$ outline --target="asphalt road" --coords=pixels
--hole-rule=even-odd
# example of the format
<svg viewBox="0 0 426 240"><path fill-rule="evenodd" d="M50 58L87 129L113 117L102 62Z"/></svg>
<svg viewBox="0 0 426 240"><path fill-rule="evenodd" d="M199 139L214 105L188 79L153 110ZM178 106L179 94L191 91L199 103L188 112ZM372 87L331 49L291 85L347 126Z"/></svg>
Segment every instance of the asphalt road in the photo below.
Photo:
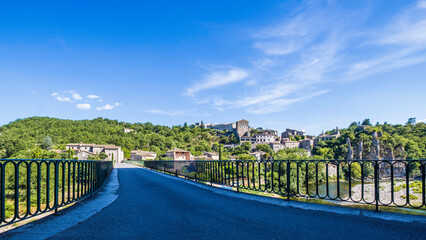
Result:
<svg viewBox="0 0 426 240"><path fill-rule="evenodd" d="M426 233L426 223L405 223L351 215L346 215L284 207L231 197L215 193L181 181L177 181L130 165L122 164L118 171L120 184L119 195L117 200L101 211L74 226L51 237L50 239L338 239L411 239L425 239Z"/></svg>

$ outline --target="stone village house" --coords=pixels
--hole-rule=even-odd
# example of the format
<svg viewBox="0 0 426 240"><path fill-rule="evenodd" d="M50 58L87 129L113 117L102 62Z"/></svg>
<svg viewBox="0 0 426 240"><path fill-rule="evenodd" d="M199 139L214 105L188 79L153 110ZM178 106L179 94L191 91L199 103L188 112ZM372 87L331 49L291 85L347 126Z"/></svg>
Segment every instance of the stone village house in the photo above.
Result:
<svg viewBox="0 0 426 240"><path fill-rule="evenodd" d="M87 160L90 155L97 155L103 152L104 153L108 156L105 160L114 160L117 162L122 162L124 159L124 154L122 150L121 151L121 146L109 145L84 144L82 143L70 143L66 145L66 150L70 149L74 151L77 158L83 160Z"/></svg>

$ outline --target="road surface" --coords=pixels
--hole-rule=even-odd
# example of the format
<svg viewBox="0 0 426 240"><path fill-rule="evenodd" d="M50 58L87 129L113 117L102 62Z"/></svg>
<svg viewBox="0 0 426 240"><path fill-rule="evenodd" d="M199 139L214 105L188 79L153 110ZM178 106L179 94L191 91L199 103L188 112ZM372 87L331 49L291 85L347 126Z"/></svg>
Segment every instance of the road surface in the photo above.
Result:
<svg viewBox="0 0 426 240"><path fill-rule="evenodd" d="M236 198L212 192L187 183L170 178L127 164L120 164L118 171L120 186L118 199L101 211L74 226L51 237L50 239L201 239L343 239L411 239L424 239L426 235L426 223L404 223L360 216L348 215L285 207Z"/></svg>

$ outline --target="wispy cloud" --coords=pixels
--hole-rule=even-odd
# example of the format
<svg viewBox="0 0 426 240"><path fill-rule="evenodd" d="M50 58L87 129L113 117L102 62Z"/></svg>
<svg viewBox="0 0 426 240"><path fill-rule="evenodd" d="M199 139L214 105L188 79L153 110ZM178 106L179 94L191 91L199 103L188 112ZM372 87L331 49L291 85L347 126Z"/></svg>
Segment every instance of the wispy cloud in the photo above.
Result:
<svg viewBox="0 0 426 240"><path fill-rule="evenodd" d="M52 96L56 96L60 94L58 92L54 92L50 95Z"/></svg>
<svg viewBox="0 0 426 240"><path fill-rule="evenodd" d="M111 105L112 104L107 104L101 107L97 107L96 110L100 111L101 110L111 110L117 107L122 105L121 103L117 102L115 104Z"/></svg>
<svg viewBox="0 0 426 240"><path fill-rule="evenodd" d="M187 95L193 96L202 95L202 100L197 99L197 104L208 104L217 109L231 109L240 108L251 114L263 114L284 111L292 105L328 93L327 83L333 83L364 78L370 75L415 64L426 61L426 0L422 0L398 12L386 24L374 28L362 27L362 22L368 14L364 8L355 10L351 9L341 9L332 1L304 1L295 11L290 13L280 22L253 31L252 37L253 47L259 51L257 57L251 60L251 66L246 66L242 68L235 67L229 70L208 73L203 80L187 89ZM245 85L239 85L238 91L226 92L207 91L217 87L240 81L246 81ZM198 94L202 89L204 94Z"/></svg>
<svg viewBox="0 0 426 240"><path fill-rule="evenodd" d="M77 108L81 110L87 110L91 108L91 105L87 103L83 103L81 104L77 104L76 107Z"/></svg>
<svg viewBox="0 0 426 240"><path fill-rule="evenodd" d="M426 7L426 1L424 0L422 0L417 3L417 7L421 9L425 9Z"/></svg>
<svg viewBox="0 0 426 240"><path fill-rule="evenodd" d="M362 78L367 76L416 64L426 61L426 1L419 1L416 5L402 10L393 17L393 19L380 29L376 29L371 35L371 39L367 39L365 46L379 48L381 54L377 56L369 56L364 60L353 63L349 70L348 75L353 78Z"/></svg>
<svg viewBox="0 0 426 240"><path fill-rule="evenodd" d="M187 88L186 94L192 96L196 93L200 91L227 85L241 81L247 78L249 74L246 70L239 68L232 67L232 68L224 70L216 70L209 73L201 80L192 86Z"/></svg>
<svg viewBox="0 0 426 240"><path fill-rule="evenodd" d="M208 116L208 114L203 112L201 112L197 109L193 109L177 110L167 110L169 111L154 109L147 109L149 110L145 110L144 112L152 114L156 114L170 116L174 116L172 117L179 116L188 116L201 117Z"/></svg>

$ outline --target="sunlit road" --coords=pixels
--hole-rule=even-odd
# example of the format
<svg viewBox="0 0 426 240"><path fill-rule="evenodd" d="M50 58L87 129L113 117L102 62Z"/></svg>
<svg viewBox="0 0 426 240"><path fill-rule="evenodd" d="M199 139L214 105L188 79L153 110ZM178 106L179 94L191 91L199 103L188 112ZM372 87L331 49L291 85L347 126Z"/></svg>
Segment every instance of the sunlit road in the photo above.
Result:
<svg viewBox="0 0 426 240"><path fill-rule="evenodd" d="M283 207L230 197L212 192L184 182L168 178L128 164L120 164L118 170L120 185L119 196L115 202L86 220L54 236L50 239L339 239L423 239L426 235L426 223L402 223L358 216L346 215Z"/></svg>

